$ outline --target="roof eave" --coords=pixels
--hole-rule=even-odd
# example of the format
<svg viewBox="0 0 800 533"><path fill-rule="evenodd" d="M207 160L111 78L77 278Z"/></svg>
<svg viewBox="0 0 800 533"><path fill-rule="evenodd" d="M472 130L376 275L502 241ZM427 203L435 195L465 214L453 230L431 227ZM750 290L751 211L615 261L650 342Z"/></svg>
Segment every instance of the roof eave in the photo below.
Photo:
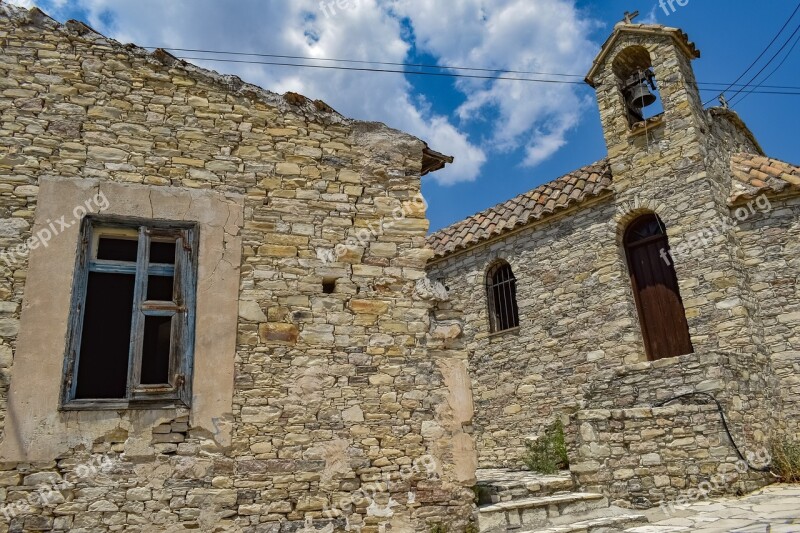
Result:
<svg viewBox="0 0 800 533"><path fill-rule="evenodd" d="M422 169L421 176L424 176L428 174L443 169L448 164L452 164L454 161L454 157L445 155L430 148L426 145L423 151Z"/></svg>

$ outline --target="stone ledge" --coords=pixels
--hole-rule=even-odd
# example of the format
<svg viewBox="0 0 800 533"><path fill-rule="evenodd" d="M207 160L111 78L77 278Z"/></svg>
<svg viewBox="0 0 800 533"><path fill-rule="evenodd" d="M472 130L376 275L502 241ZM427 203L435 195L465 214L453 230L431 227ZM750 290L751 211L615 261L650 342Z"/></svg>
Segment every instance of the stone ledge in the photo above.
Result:
<svg viewBox="0 0 800 533"><path fill-rule="evenodd" d="M600 500L604 498L603 494L589 493L567 493L548 496L529 498L500 503L477 509L481 513L486 513L511 510L516 509L527 509L541 507L547 507L551 505L558 505L584 501L593 501Z"/></svg>

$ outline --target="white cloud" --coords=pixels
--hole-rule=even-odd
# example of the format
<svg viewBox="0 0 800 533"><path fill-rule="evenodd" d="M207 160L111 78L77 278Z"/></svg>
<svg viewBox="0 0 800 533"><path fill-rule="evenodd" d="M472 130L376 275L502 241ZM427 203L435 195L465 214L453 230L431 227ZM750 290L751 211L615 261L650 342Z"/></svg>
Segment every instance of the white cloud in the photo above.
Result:
<svg viewBox="0 0 800 533"><path fill-rule="evenodd" d="M5 0L7 3L18 6L23 7L28 9L37 4L34 0Z"/></svg>
<svg viewBox="0 0 800 533"><path fill-rule="evenodd" d="M431 2L427 0L335 0L346 9L339 9L336 2L313 0L241 0L235 3L201 0L71 0L88 13L90 26L123 42L134 42L140 45L270 53L323 58L340 58L401 63L407 61L412 46L435 57L442 64L464 64L490 68L555 72L582 72L588 69L593 49L586 36L593 23L583 19L571 0L459 0L455 2ZM456 163L431 176L442 185L477 179L490 154L524 148L523 164L535 166L564 145L568 132L577 124L585 104L571 85L495 81L461 80L454 83L461 100L447 103L451 112L447 115L432 110L404 76L393 74L192 61L217 70L237 74L246 80L277 92L296 91L315 99L322 99L347 116L383 122L427 140L432 148L456 157ZM472 138L467 132L484 131L483 138ZM59 10L63 0L51 0Z"/></svg>
<svg viewBox="0 0 800 533"><path fill-rule="evenodd" d="M638 19L634 22L644 24L658 24L659 6L658 4L654 4L649 12L643 19Z"/></svg>
<svg viewBox="0 0 800 533"><path fill-rule="evenodd" d="M488 68L518 70L534 72L570 74L587 72L594 54L594 46L587 38L595 23L583 18L572 0L461 0L445 7L423 0L395 0L396 9L412 21L417 39L417 46L441 59L442 64L482 65ZM457 84L467 99L457 110L458 116L465 122L492 114L490 144L494 150L513 150L523 146L527 155L522 163L532 166L548 158L566 143L566 136L578 123L587 106L575 89L578 85L493 81L462 80ZM559 77L531 74L522 77L581 82L581 77ZM442 23L445 19L452 31L442 31Z"/></svg>

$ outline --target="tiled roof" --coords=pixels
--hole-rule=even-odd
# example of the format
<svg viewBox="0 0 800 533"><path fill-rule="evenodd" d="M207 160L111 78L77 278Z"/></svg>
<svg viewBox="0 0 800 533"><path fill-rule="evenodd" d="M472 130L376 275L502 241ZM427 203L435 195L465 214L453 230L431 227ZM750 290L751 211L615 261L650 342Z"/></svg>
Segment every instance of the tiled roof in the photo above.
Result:
<svg viewBox="0 0 800 533"><path fill-rule="evenodd" d="M743 153L735 153L731 159L731 168L734 179L730 199L731 204L740 200L753 198L765 192L778 193L786 192L792 189L800 192L800 167L786 162L758 155Z"/></svg>
<svg viewBox="0 0 800 533"><path fill-rule="evenodd" d="M607 160L603 160L574 171L557 179L479 213L430 235L428 239L428 245L433 248L437 257L471 246L560 210L611 189L611 171Z"/></svg>
<svg viewBox="0 0 800 533"><path fill-rule="evenodd" d="M611 190L612 179L611 170L606 159L572 172L503 203L499 204L432 234L427 239L428 244L435 252L435 257L441 257L459 250L465 249L561 210L607 191ZM763 193L781 193L791 191L800 192L800 167L783 161L748 153L734 153L730 163L733 179L730 200L732 204L740 200L754 198Z"/></svg>

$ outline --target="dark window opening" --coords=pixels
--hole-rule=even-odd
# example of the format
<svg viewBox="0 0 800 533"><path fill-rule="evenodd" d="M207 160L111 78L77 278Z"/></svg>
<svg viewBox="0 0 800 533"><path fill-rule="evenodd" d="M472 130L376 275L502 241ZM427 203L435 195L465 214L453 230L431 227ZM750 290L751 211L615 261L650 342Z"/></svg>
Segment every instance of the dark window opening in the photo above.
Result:
<svg viewBox="0 0 800 533"><path fill-rule="evenodd" d="M167 264L174 264L176 256L176 242L166 242L152 241L150 247L150 263Z"/></svg>
<svg viewBox="0 0 800 533"><path fill-rule="evenodd" d="M489 308L490 328L492 333L505 331L519 327L519 315L516 294L516 281L511 267L508 263L502 262L491 268L487 275L487 296Z"/></svg>
<svg viewBox="0 0 800 533"><path fill-rule="evenodd" d="M75 397L79 399L92 398L124 398L126 394L132 311L135 285L135 277L131 275L113 274L90 272L87 287L83 330L81 338L80 360Z"/></svg>
<svg viewBox="0 0 800 533"><path fill-rule="evenodd" d="M152 301L173 301L174 299L173 293L174 277L170 276L154 276L150 275L148 279L147 294L147 300Z"/></svg>
<svg viewBox="0 0 800 533"><path fill-rule="evenodd" d="M138 244L137 238L130 239L118 238L107 238L101 237L98 242L97 255L97 259L102 260L118 261L133 262L137 262Z"/></svg>
<svg viewBox="0 0 800 533"><path fill-rule="evenodd" d="M142 385L168 384L169 369L172 317L156 316L147 316L145 320L141 380Z"/></svg>
<svg viewBox="0 0 800 533"><path fill-rule="evenodd" d="M190 399L196 272L195 256L197 232L193 224L157 222L143 224L114 219L87 217L83 223L81 244L75 282L62 403L66 408L109 408L175 406L177 401L188 407Z"/></svg>

